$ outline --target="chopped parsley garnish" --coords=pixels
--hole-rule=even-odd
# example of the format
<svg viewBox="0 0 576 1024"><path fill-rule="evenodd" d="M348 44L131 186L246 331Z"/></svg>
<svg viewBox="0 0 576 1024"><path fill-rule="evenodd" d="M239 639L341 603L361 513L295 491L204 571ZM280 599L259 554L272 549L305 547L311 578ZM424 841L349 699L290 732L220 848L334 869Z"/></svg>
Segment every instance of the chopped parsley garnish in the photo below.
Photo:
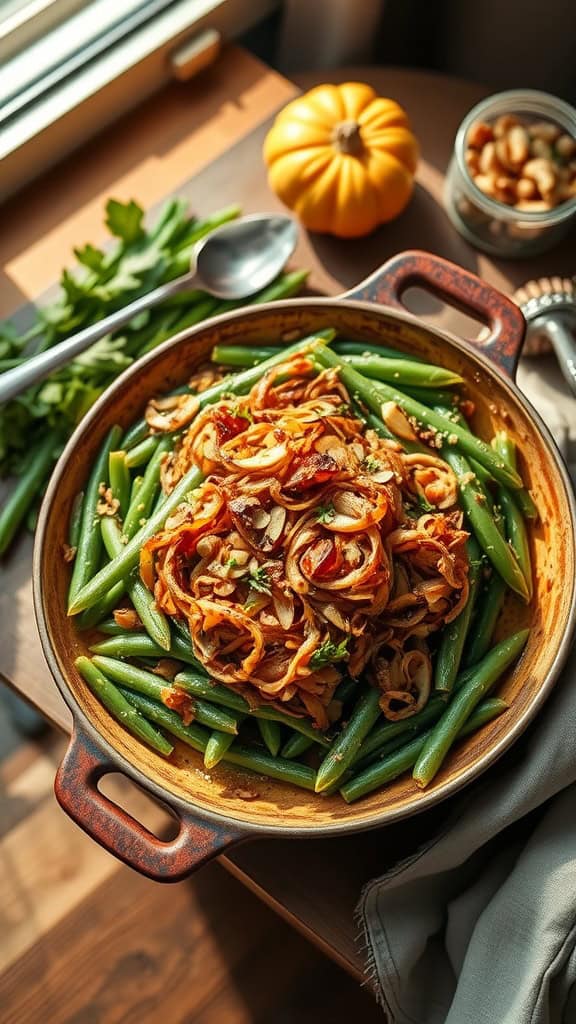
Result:
<svg viewBox="0 0 576 1024"><path fill-rule="evenodd" d="M331 501L324 506L319 506L316 513L316 517L317 522L326 524L331 522L334 518L336 513L335 507Z"/></svg>
<svg viewBox="0 0 576 1024"><path fill-rule="evenodd" d="M348 654L348 638L344 638L340 643L336 644L330 639L326 640L314 653L309 662L309 667L313 670L319 669L329 664L340 661L346 658Z"/></svg>
<svg viewBox="0 0 576 1024"><path fill-rule="evenodd" d="M249 423L253 423L253 417L251 412L249 408L241 406L237 403L232 406L230 410L230 414L235 418L244 419Z"/></svg>
<svg viewBox="0 0 576 1024"><path fill-rule="evenodd" d="M249 586L255 591L269 595L271 595L271 581L269 575L264 567L259 567L258 569L250 573L248 579Z"/></svg>
<svg viewBox="0 0 576 1024"><path fill-rule="evenodd" d="M238 564L236 559L234 558L230 558L227 562L225 567L231 569L237 567Z"/></svg>
<svg viewBox="0 0 576 1024"><path fill-rule="evenodd" d="M381 468L381 464L375 457L371 455L367 455L362 464L362 467L369 473L375 473Z"/></svg>

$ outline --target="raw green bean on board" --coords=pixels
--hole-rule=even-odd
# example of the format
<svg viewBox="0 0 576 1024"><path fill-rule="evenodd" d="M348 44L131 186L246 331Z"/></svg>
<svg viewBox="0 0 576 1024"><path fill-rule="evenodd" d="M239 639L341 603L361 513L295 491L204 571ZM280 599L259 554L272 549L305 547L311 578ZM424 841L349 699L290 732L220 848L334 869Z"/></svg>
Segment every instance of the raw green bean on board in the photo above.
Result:
<svg viewBox="0 0 576 1024"><path fill-rule="evenodd" d="M169 514L200 484L203 478L199 470L194 465L181 479L162 505L148 520L146 524L134 535L124 547L122 552L102 569L87 579L84 586L75 588L68 610L68 615L74 615L95 603L107 592L109 588L133 570L138 562L142 545L162 527ZM242 394L249 390L268 368L281 362L292 354L311 348L317 337L321 336L331 338L335 333L328 330L308 339L304 339L285 349L281 356L277 356L255 368L246 371L219 383L201 393L199 399L202 406L220 400L224 394L231 392Z"/></svg>
<svg viewBox="0 0 576 1024"><path fill-rule="evenodd" d="M354 398L359 398L377 415L381 415L381 408L384 403L391 401L401 406L409 416L413 417L428 429L435 431L447 439L453 435L461 450L473 456L488 469L497 481L513 488L522 487L521 478L497 455L489 445L458 424L386 384L369 380L357 372L320 340L312 346L314 358L323 365L339 369L341 379Z"/></svg>
<svg viewBox="0 0 576 1024"><path fill-rule="evenodd" d="M38 445L31 454L26 470L18 479L14 488L5 502L0 513L0 556L5 553L30 508L45 484L48 473L55 460L55 449L57 445L57 438L50 433Z"/></svg>
<svg viewBox="0 0 576 1024"><path fill-rule="evenodd" d="M84 492L79 492L73 500L69 523L68 540L69 547L75 550L77 549L81 526L82 516L82 508L84 496Z"/></svg>
<svg viewBox="0 0 576 1024"><path fill-rule="evenodd" d="M150 435L133 447L127 450L126 455L126 459L129 469L133 469L147 464L157 448L160 439L158 435Z"/></svg>
<svg viewBox="0 0 576 1024"><path fill-rule="evenodd" d="M367 377L400 386L428 388L445 388L464 382L461 376L449 370L429 364L418 362L413 362L406 356L402 358L388 358L382 355L371 354L367 355L347 355L344 360L357 371Z"/></svg>
<svg viewBox="0 0 576 1024"><path fill-rule="evenodd" d="M529 633L527 629L516 633L493 649L484 659L473 668L467 681L455 694L442 717L431 731L414 767L413 776L418 786L423 788L430 783L437 773L454 741L476 706L486 695L502 674L520 654L526 643Z"/></svg>
<svg viewBox="0 0 576 1024"><path fill-rule="evenodd" d="M442 450L442 456L452 468L457 478L461 500L477 541L491 563L511 589L527 601L529 593L523 573L512 550L499 531L482 486L477 482L467 459L460 453L446 445Z"/></svg>
<svg viewBox="0 0 576 1024"><path fill-rule="evenodd" d="M501 611L507 589L506 584L498 573L493 569L491 575L477 601L478 610L473 621L469 636L469 643L465 651L463 661L464 668L473 666L483 658L489 649L496 624Z"/></svg>
<svg viewBox="0 0 576 1024"><path fill-rule="evenodd" d="M330 747L330 740L307 720L303 718L298 718L265 706L251 707L243 697L226 686L213 683L203 675L186 670L175 675L174 685L195 697L199 697L255 718L278 722L306 736L324 747Z"/></svg>
<svg viewBox="0 0 576 1024"><path fill-rule="evenodd" d="M322 792L332 787L342 776L351 764L363 741L370 732L381 713L379 702L381 694L378 689L370 687L359 698L347 722L327 753L318 770L315 787L315 792Z"/></svg>
<svg viewBox="0 0 576 1024"><path fill-rule="evenodd" d="M215 767L222 759L228 750L234 740L234 735L217 731L213 731L210 735L204 754L204 764L207 770Z"/></svg>
<svg viewBox="0 0 576 1024"><path fill-rule="evenodd" d="M93 663L109 678L118 683L161 702L165 691L174 691L174 687L161 677L149 671L119 660L96 654L92 659ZM194 718L197 722L211 728L236 735L238 731L238 716L232 714L228 711L199 699L192 699L190 703Z"/></svg>
<svg viewBox="0 0 576 1024"><path fill-rule="evenodd" d="M282 740L280 726L277 722L263 719L258 719L257 724L260 735L271 756L276 757L279 752Z"/></svg>
<svg viewBox="0 0 576 1024"><path fill-rule="evenodd" d="M457 617L445 626L442 632L436 658L434 676L434 688L441 693L449 693L452 689L457 676L470 629L470 625L483 569L483 563L480 547L473 536L467 541L467 549L469 561L469 569L468 580L469 590L467 602Z"/></svg>
<svg viewBox="0 0 576 1024"><path fill-rule="evenodd" d="M298 758L309 749L314 746L314 741L308 737L298 733L293 733L288 739L282 748L281 752L281 756L288 759Z"/></svg>
<svg viewBox="0 0 576 1024"><path fill-rule="evenodd" d="M97 505L100 499L99 489L101 484L108 482L108 461L110 452L118 447L121 431L118 426L113 426L109 432L96 459L86 487L82 512L82 518L77 550L74 561L68 596L69 602L73 602L80 590L93 579L99 564L102 552L102 539L100 527L100 517L97 512ZM98 597L104 596L104 590Z"/></svg>
<svg viewBox="0 0 576 1024"><path fill-rule="evenodd" d="M88 658L81 656L75 660L75 666L90 688L112 715L127 729L154 749L165 756L171 754L174 748L172 744L148 722L123 694Z"/></svg>
<svg viewBox="0 0 576 1024"><path fill-rule="evenodd" d="M111 451L109 457L109 473L108 477L113 498L119 502L118 513L121 519L125 516L127 511L130 497L131 481L130 474L126 459L126 453L122 450Z"/></svg>
<svg viewBox="0 0 576 1024"><path fill-rule="evenodd" d="M144 472L142 484L128 510L125 517L122 530L124 537L131 539L139 530L144 520L148 519L153 504L160 489L160 476L162 464L166 453L170 450L173 444L172 438L168 436L159 440Z"/></svg>
<svg viewBox="0 0 576 1024"><path fill-rule="evenodd" d="M156 605L155 598L138 575L133 574L127 579L126 588L131 600L145 629L154 642L166 652L170 649L171 640L170 625L167 617ZM103 517L101 527L104 545L110 558L116 557L123 547L121 529L116 520L110 517Z"/></svg>
<svg viewBox="0 0 576 1024"><path fill-rule="evenodd" d="M365 796L401 775L414 765L432 734L433 730L427 732L409 740L406 745L390 753L383 759L373 763L360 773L347 780L341 788L340 793L347 803L351 803ZM491 721L507 710L508 704L497 698L488 698L473 711L469 719L456 738L460 739Z"/></svg>
<svg viewBox="0 0 576 1024"><path fill-rule="evenodd" d="M200 753L205 751L210 734L206 729L193 722L186 727L178 713L168 708L163 704L144 695L130 690L124 687L118 688L126 700L138 710L147 719L156 724Z"/></svg>

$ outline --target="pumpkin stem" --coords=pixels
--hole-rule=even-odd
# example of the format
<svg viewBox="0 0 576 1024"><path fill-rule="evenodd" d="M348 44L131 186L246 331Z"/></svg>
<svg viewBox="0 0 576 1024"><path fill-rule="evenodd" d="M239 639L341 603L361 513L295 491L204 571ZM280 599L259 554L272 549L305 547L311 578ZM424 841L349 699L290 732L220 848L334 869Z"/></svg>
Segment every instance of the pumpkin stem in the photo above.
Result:
<svg viewBox="0 0 576 1024"><path fill-rule="evenodd" d="M356 155L361 151L363 147L360 128L359 124L354 120L349 120L341 122L335 126L332 137L333 143L338 150L343 153L352 155Z"/></svg>

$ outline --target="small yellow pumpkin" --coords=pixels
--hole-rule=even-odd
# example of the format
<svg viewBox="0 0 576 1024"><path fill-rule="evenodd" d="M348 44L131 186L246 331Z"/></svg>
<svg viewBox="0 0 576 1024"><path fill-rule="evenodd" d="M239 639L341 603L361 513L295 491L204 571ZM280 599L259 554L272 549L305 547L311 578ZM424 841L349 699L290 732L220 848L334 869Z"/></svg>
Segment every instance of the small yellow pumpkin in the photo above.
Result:
<svg viewBox="0 0 576 1024"><path fill-rule="evenodd" d="M264 157L268 170L270 187L310 230L346 237L362 236L399 215L410 199L419 152L417 140L411 131L406 113L395 101L377 96L373 87L359 83L346 83L339 85L320 85L287 105L277 116L264 144Z"/></svg>

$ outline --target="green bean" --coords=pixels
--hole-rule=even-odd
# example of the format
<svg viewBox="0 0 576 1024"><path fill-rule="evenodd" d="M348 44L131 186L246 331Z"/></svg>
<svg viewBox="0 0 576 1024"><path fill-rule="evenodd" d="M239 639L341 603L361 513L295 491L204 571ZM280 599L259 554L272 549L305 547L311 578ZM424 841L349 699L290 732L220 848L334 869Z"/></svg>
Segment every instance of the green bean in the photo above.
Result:
<svg viewBox="0 0 576 1024"><path fill-rule="evenodd" d="M391 401L401 406L409 416L413 417L428 429L438 432L446 437L454 435L460 448L474 457L489 470L497 481L513 488L522 486L521 477L499 458L490 446L476 437L464 428L399 391L381 382L369 381L342 360L324 344L320 341L313 346L313 355L322 365L339 369L342 381L354 397L359 397L375 414L380 415L382 404Z"/></svg>
<svg viewBox="0 0 576 1024"><path fill-rule="evenodd" d="M241 745L234 742L224 756L224 761L249 770L260 775L264 775L282 782L286 782L314 792L316 774L313 769L306 765L279 757L274 757L260 750Z"/></svg>
<svg viewBox="0 0 576 1024"><path fill-rule="evenodd" d="M116 682L154 699L162 701L162 696L167 690L175 690L167 681L151 672L119 660L96 654L92 659L94 664L107 676ZM203 725L228 733L237 734L238 730L238 716L233 715L229 712L201 700L193 699L191 703L194 719Z"/></svg>
<svg viewBox="0 0 576 1024"><path fill-rule="evenodd" d="M476 481L468 461L459 453L446 446L442 451L443 458L448 462L457 477L462 503L477 540L489 560L511 589L520 595L524 600L528 600L528 588L522 571L513 552L499 531L482 486Z"/></svg>
<svg viewBox="0 0 576 1024"><path fill-rule="evenodd" d="M154 642L166 652L170 649L171 637L169 621L164 613L157 607L154 596L139 577L133 573L128 579L126 587L129 596L145 629ZM101 525L102 535L106 550L110 558L116 557L121 551L123 547L121 530L116 520L109 517L103 517Z"/></svg>
<svg viewBox="0 0 576 1024"><path fill-rule="evenodd" d="M424 362L420 357L391 347L387 347L379 344L355 340L337 339L333 342L332 346L337 353L341 355L346 355L359 356L373 354L388 358L404 359L408 358L413 362Z"/></svg>
<svg viewBox="0 0 576 1024"><path fill-rule="evenodd" d="M280 350L276 347L254 347L217 345L213 349L211 355L211 361L215 363L233 367L253 367L276 354Z"/></svg>
<svg viewBox="0 0 576 1024"><path fill-rule="evenodd" d="M518 657L525 646L530 630L523 630L510 637L491 651L473 670L470 677L454 696L441 719L437 722L418 757L413 773L414 778L418 786L423 788L429 784L438 772L450 748L474 709L513 661Z"/></svg>
<svg viewBox="0 0 576 1024"><path fill-rule="evenodd" d="M254 772L313 791L314 787L315 774L313 770L305 765L278 757L274 758L262 751L244 746L234 742L222 757L224 761ZM135 693L130 695L125 691L127 698L145 715L200 752L205 752L209 741L209 736L205 730L193 723L186 728L178 715L154 701Z"/></svg>
<svg viewBox="0 0 576 1024"><path fill-rule="evenodd" d="M132 481L130 496L129 507L134 502L142 484L143 480L143 476L136 476Z"/></svg>
<svg viewBox="0 0 576 1024"><path fill-rule="evenodd" d="M143 440L127 451L126 460L129 469L136 468L147 464L157 448L160 438L156 435L151 435Z"/></svg>
<svg viewBox="0 0 576 1024"><path fill-rule="evenodd" d="M234 740L234 736L229 734L214 730L211 734L204 753L204 766L209 770L215 767L223 758Z"/></svg>
<svg viewBox="0 0 576 1024"><path fill-rule="evenodd" d="M128 636L131 631L122 626L117 623L114 618L106 618L98 624L98 631L109 637L121 637ZM101 651L95 653L105 653L112 654L111 651L104 652L102 651ZM153 643L147 635L146 634L146 639ZM163 651L161 656L165 657L165 652Z"/></svg>
<svg viewBox="0 0 576 1024"><path fill-rule="evenodd" d="M473 622L470 634L470 643L464 658L464 666L469 667L474 665L484 657L490 646L495 627L501 611L507 589L506 584L495 570L492 570L492 574L479 599L479 610Z"/></svg>
<svg viewBox="0 0 576 1024"><path fill-rule="evenodd" d="M184 671L177 674L174 681L175 685L196 697L200 697L255 718L278 722L306 736L322 746L329 747L331 742L322 732L305 719L298 718L265 706L251 707L245 699L231 688L219 684L215 684L205 677L189 671Z"/></svg>
<svg viewBox="0 0 576 1024"><path fill-rule="evenodd" d="M123 435L121 443L121 448L129 452L150 435L150 429L144 418L135 422Z"/></svg>
<svg viewBox="0 0 576 1024"><path fill-rule="evenodd" d="M189 647L183 642L179 636L173 636L169 649L164 649L154 642L149 635L132 631L123 631L118 626L118 632L110 634L108 626L104 630L101 624L98 630L108 633L108 639L97 642L89 649L94 653L121 658L168 657L185 662L193 666L197 671L204 672L203 668L194 656Z"/></svg>
<svg viewBox="0 0 576 1024"><path fill-rule="evenodd" d="M155 723L200 753L204 753L209 739L209 733L202 727L193 722L186 727L177 712L173 711L157 701L123 687L118 687L124 698L149 720Z"/></svg>
<svg viewBox="0 0 576 1024"><path fill-rule="evenodd" d="M384 758L372 764L361 773L346 781L339 791L347 803L352 803L401 775L414 766L434 730L430 730L410 740L405 746L392 752ZM461 731L458 738L476 730L505 711L507 707L506 702L496 699L488 699L474 710L465 726Z"/></svg>
<svg viewBox="0 0 576 1024"><path fill-rule="evenodd" d="M519 507L510 493L504 488L499 488L497 498L500 509L503 513L506 526L506 535L509 543L514 553L525 580L527 592L527 600L531 600L533 593L533 582L530 549L527 531L524 519Z"/></svg>
<svg viewBox="0 0 576 1024"><path fill-rule="evenodd" d="M430 388L412 386L403 388L405 394L427 406L436 407L440 406L444 407L451 413L458 408L458 404L459 396L457 392L453 392L436 388Z"/></svg>
<svg viewBox="0 0 576 1024"><path fill-rule="evenodd" d="M299 293L306 282L309 275L309 271L300 269L281 273L273 282L250 299L248 304L260 304L285 298L289 298Z"/></svg>
<svg viewBox="0 0 576 1024"><path fill-rule="evenodd" d="M69 520L68 543L69 547L75 550L77 549L80 533L82 517L82 509L84 492L79 492L75 497L73 501Z"/></svg>
<svg viewBox="0 0 576 1024"><path fill-rule="evenodd" d="M26 515L25 524L26 528L30 533L34 534L36 531L39 513L39 499L37 499L36 503L29 508Z"/></svg>
<svg viewBox="0 0 576 1024"><path fill-rule="evenodd" d="M6 552L31 506L45 483L49 471L55 460L55 449L57 441L54 435L48 434L33 451L26 469L17 482L5 503L0 514L0 556Z"/></svg>
<svg viewBox="0 0 576 1024"><path fill-rule="evenodd" d="M483 565L480 549L474 537L470 537L467 544L469 563L469 590L467 602L457 617L446 625L442 633L435 664L434 686L437 691L448 694L452 689L457 676L467 638L469 634L470 624L480 582Z"/></svg>
<svg viewBox="0 0 576 1024"><path fill-rule="evenodd" d="M515 443L505 431L498 431L492 440L492 446L509 466L510 465L515 471L517 468L517 455ZM538 512L529 492L526 488L523 488L515 492L514 497L524 517L532 520L538 518Z"/></svg>
<svg viewBox="0 0 576 1024"><path fill-rule="evenodd" d="M514 492L517 503L524 517L530 520L537 520L539 516L537 508L529 492L526 488L523 488Z"/></svg>
<svg viewBox="0 0 576 1024"><path fill-rule="evenodd" d="M318 770L315 787L315 792L321 792L333 786L347 770L357 753L362 743L374 725L381 713L379 702L381 694L378 689L370 687L359 698L349 719L327 753Z"/></svg>
<svg viewBox="0 0 576 1024"><path fill-rule="evenodd" d="M171 449L173 441L170 437L163 437L157 444L144 473L142 484L137 493L135 499L130 505L124 520L122 534L130 540L135 535L143 523L150 515L152 505L160 489L160 476L162 464L166 453Z"/></svg>
<svg viewBox="0 0 576 1024"><path fill-rule="evenodd" d="M95 604L80 614L76 621L76 626L80 632L96 627L100 628L99 623L109 615L111 611L117 608L126 591L126 586L123 580L111 587L107 594Z"/></svg>
<svg viewBox="0 0 576 1024"><path fill-rule="evenodd" d="M432 696L421 711L414 715L407 718L394 721L385 721L375 726L363 742L353 762L353 766L361 760L379 751L392 740L398 737L405 737L413 732L418 732L440 718L446 707L446 699L439 696Z"/></svg>
<svg viewBox="0 0 576 1024"><path fill-rule="evenodd" d="M359 681L350 677L345 677L338 685L333 695L332 700L333 701L346 705L351 699L357 695L359 687Z"/></svg>
<svg viewBox="0 0 576 1024"><path fill-rule="evenodd" d="M174 749L172 744L147 721L126 699L120 691L87 657L81 656L76 659L75 666L92 691L112 715L127 729L154 749L165 756L170 755Z"/></svg>
<svg viewBox="0 0 576 1024"><path fill-rule="evenodd" d="M288 274L281 274L268 286L252 296L247 303L246 299L234 300L224 300L219 302L211 315L218 315L249 305L254 305L289 297L298 293L308 275L308 271L296 271Z"/></svg>
<svg viewBox="0 0 576 1024"><path fill-rule="evenodd" d="M131 483L129 470L127 465L126 454L123 450L111 451L109 457L109 481L113 499L117 499L119 503L118 512L121 519L125 516L128 508L130 493Z"/></svg>
<svg viewBox="0 0 576 1024"><path fill-rule="evenodd" d="M67 599L72 603L85 585L91 580L99 564L102 552L102 539L100 527L100 517L96 510L100 496L99 491L101 483L107 483L109 453L118 446L121 431L118 426L113 426L109 432L101 448L86 487L82 513L82 520L76 555ZM104 596L105 590L98 597Z"/></svg>
<svg viewBox="0 0 576 1024"><path fill-rule="evenodd" d="M279 752L282 740L280 727L277 722L262 719L258 719L257 724L260 735L271 756L276 757Z"/></svg>
<svg viewBox="0 0 576 1024"><path fill-rule="evenodd" d="M449 387L453 385L463 383L462 377L451 371L438 366L419 362L412 362L408 357L400 358L388 358L379 355L371 354L369 355L347 355L344 360L357 371L367 377L400 386L428 388Z"/></svg>
<svg viewBox="0 0 576 1024"><path fill-rule="evenodd" d="M310 748L314 746L314 741L308 737L298 733L294 733L288 738L281 751L281 756L288 759L298 758Z"/></svg>
<svg viewBox="0 0 576 1024"><path fill-rule="evenodd" d="M162 505L124 547L123 551L107 565L89 579L81 589L75 591L68 610L68 615L74 615L95 603L107 592L109 588L132 571L138 562L142 545L162 527L166 519L177 507L200 483L204 477L194 465L181 479ZM255 368L225 379L199 395L201 406L220 400L223 395L231 391L238 394L247 392L269 367L277 364L297 352L311 348L314 339L304 339L285 349L281 356L277 356ZM316 336L332 337L335 332L328 330Z"/></svg>

